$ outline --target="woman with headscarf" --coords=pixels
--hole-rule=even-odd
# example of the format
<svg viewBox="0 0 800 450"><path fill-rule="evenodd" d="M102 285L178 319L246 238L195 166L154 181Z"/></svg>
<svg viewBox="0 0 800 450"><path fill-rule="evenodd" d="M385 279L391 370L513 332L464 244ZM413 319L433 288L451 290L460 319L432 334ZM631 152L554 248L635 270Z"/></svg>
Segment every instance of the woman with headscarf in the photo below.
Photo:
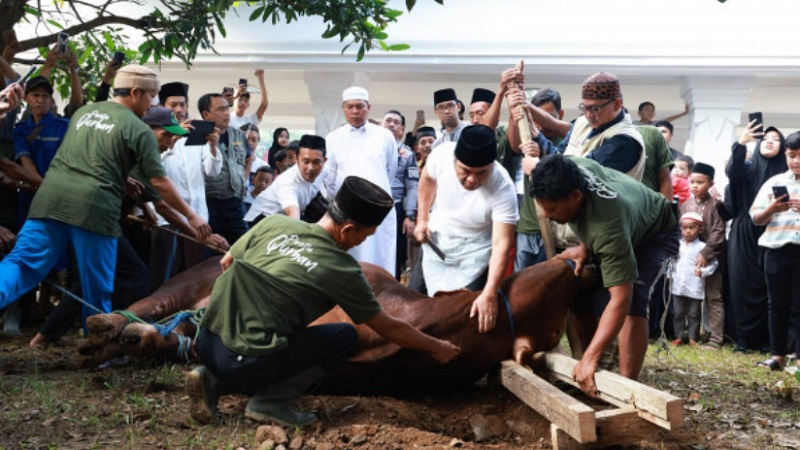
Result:
<svg viewBox="0 0 800 450"><path fill-rule="evenodd" d="M268 150L267 161L270 167L274 169L276 168L275 163L275 156L279 150L288 148L290 140L288 129L281 127L274 129L272 144Z"/></svg>
<svg viewBox="0 0 800 450"><path fill-rule="evenodd" d="M763 251L756 242L765 229L754 224L749 214L749 210L761 185L773 176L787 171L784 137L776 127L768 127L761 133L761 125L751 121L737 143L733 143L731 156L726 170L729 181L729 197L725 202L732 217L728 248L729 294L726 310L735 315L737 350L741 351L766 349L769 345L768 310L768 298L763 263ZM751 158L747 158L746 144L760 138Z"/></svg>

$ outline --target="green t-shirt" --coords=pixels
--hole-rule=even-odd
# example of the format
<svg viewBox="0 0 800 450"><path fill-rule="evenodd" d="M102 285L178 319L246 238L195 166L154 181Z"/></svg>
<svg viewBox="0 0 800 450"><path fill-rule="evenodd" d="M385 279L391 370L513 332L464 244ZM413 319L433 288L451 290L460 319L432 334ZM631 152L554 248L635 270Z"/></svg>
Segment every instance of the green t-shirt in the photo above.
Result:
<svg viewBox="0 0 800 450"><path fill-rule="evenodd" d="M524 192L523 197L520 203L519 210L520 219L517 225L517 232L520 233L532 235L541 233L541 229L536 214L536 206L534 203L534 199L530 197L529 193L530 185L530 178L523 174L524 178L523 184L524 188ZM551 141L555 147L558 147L564 138L556 138Z"/></svg>
<svg viewBox="0 0 800 450"><path fill-rule="evenodd" d="M230 252L234 258L232 265L218 278L211 294L210 304L200 324L219 336L228 348L240 354L257 355L284 348L288 342L286 337L298 328L306 326L338 304L355 323L362 323L378 314L381 309L358 263L353 257L340 248L328 233L318 225L295 220L283 215L272 215L261 221L231 247Z"/></svg>
<svg viewBox="0 0 800 450"><path fill-rule="evenodd" d="M129 173L136 164L145 178L158 178L166 175L161 161L157 142L151 128L125 106L110 101L91 104L78 110L71 120L67 133L32 203L29 218L53 219L84 228L95 233L108 236L120 236L121 230L118 222Z"/></svg>
<svg viewBox="0 0 800 450"><path fill-rule="evenodd" d="M658 174L662 168L672 168L674 165L672 154L669 147L658 128L647 125L636 126L644 141L646 156L645 167L643 177L641 182L646 186L657 192L660 192L658 178Z"/></svg>
<svg viewBox="0 0 800 450"><path fill-rule="evenodd" d="M584 204L579 212L568 224L578 237L599 260L604 287L617 286L635 281L638 276L637 263L634 253L634 248L647 239L656 234L676 226L676 221L669 202L661 195L653 191L629 176L613 169L606 168L591 160L578 157L568 157L581 168L589 182Z"/></svg>

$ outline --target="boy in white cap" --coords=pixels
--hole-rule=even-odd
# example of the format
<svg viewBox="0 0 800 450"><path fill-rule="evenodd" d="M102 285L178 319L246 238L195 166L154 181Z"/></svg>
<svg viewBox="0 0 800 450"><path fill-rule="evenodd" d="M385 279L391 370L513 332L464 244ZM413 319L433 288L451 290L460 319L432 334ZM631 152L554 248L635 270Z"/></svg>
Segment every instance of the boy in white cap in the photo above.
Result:
<svg viewBox="0 0 800 450"><path fill-rule="evenodd" d="M208 224L188 207L164 172L155 136L149 126L140 119L148 110L160 87L156 72L142 66L130 65L119 69L114 84L114 97L111 101L95 103L81 108L73 117L66 135L31 206L29 219L19 234L14 250L0 263L0 309L13 302L43 279L70 244L75 248L78 268L85 299L91 307L84 305L83 312L84 319L98 310L105 313L111 312L111 297L116 261L116 239L120 235L119 216L129 173L136 165L166 202L186 217L202 240L211 233Z"/></svg>
<svg viewBox="0 0 800 450"><path fill-rule="evenodd" d="M672 291L674 303L674 327L676 339L672 341L672 345L682 345L685 326L688 320L688 331L689 345L698 346L702 304L705 297L705 278L713 274L719 265L718 259L714 259L701 268L697 264L702 251L707 245L699 239L704 227L703 218L698 212L687 212L682 215L680 221L681 236L679 252L679 256L673 275Z"/></svg>
<svg viewBox="0 0 800 450"><path fill-rule="evenodd" d="M329 198L334 198L345 178L352 175L362 177L377 185L387 192L391 192L391 181L394 177L397 165L396 141L391 132L381 126L368 122L370 107L368 91L362 87L354 86L344 90L342 97L342 110L347 123L329 133L325 139L328 153L327 172L325 180ZM359 262L368 262L379 266L391 273L395 272L396 246L396 214L393 209L387 216L376 232L360 245L353 248L349 253Z"/></svg>

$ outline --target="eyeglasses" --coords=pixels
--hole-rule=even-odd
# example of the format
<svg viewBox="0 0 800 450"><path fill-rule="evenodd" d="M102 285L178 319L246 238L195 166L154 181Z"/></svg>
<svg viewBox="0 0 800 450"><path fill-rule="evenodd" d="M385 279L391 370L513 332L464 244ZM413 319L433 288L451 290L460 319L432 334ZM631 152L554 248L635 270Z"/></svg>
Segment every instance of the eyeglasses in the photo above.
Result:
<svg viewBox="0 0 800 450"><path fill-rule="evenodd" d="M443 112L452 110L456 109L457 105L455 102L447 102L449 103L445 103L437 104L435 108L438 111Z"/></svg>
<svg viewBox="0 0 800 450"><path fill-rule="evenodd" d="M600 105L593 105L587 106L582 103L577 106L582 115L588 112L594 114L598 113L604 108L613 102L616 99L611 99L606 102Z"/></svg>

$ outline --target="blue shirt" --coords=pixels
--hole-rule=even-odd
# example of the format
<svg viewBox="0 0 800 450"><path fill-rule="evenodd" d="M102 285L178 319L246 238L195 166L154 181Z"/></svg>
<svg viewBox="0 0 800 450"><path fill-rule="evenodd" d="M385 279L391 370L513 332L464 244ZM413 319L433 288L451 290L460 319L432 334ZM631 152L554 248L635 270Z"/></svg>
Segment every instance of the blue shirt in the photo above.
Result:
<svg viewBox="0 0 800 450"><path fill-rule="evenodd" d="M15 160L19 161L22 156L30 157L40 175L44 176L64 139L69 125L69 120L56 117L48 112L38 124L34 123L33 116L29 116L27 120L19 122L14 129ZM44 126L33 141L29 144L28 137L36 127L43 124Z"/></svg>
<svg viewBox="0 0 800 450"><path fill-rule="evenodd" d="M402 201L404 206L404 210L407 216L415 213L417 209L417 197L419 178L419 170L417 166L415 154L406 145L401 145L398 151L398 163L394 178L391 182L392 194L395 203Z"/></svg>

